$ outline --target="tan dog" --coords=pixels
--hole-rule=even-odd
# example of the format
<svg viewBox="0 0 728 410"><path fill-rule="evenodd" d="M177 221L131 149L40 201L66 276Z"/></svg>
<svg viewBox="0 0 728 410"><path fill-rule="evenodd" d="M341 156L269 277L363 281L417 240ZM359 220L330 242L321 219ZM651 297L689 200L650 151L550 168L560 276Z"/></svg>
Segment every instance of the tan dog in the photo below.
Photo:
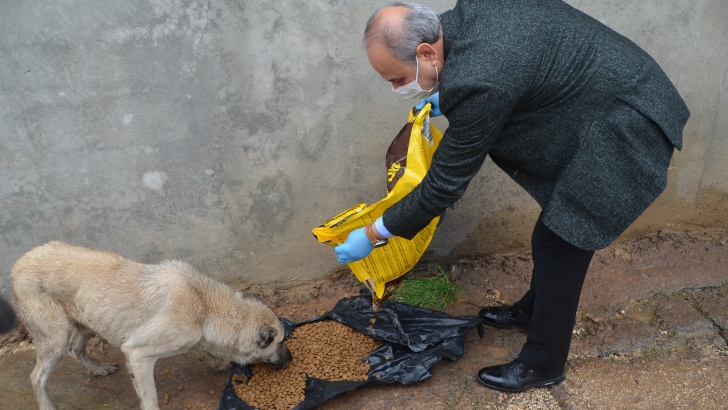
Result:
<svg viewBox="0 0 728 410"><path fill-rule="evenodd" d="M86 343L95 332L125 353L129 372L144 410L155 410L159 408L153 373L157 359L181 354L190 349L197 349L218 364L265 362L277 367L285 367L292 358L284 342L284 330L277 316L255 297L244 297L222 283L197 271L185 262L167 261L157 265L140 264L111 253L91 250L58 242L52 242L27 252L11 269L18 314L33 338L36 349L37 364L30 377L41 410L55 409L47 390L47 380L66 351L96 375L108 375L119 369L117 364L99 362L86 354Z"/></svg>

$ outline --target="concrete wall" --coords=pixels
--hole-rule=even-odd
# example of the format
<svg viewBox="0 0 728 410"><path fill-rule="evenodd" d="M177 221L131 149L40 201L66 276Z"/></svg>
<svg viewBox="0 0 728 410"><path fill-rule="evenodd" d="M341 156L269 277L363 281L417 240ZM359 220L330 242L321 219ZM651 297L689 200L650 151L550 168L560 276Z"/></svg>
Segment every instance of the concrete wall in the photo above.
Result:
<svg viewBox="0 0 728 410"><path fill-rule="evenodd" d="M309 230L354 203L377 201L384 193L384 151L405 120L411 103L396 96L369 66L360 40L365 20L386 1L322 0L316 1L188 0L6 0L0 18L0 293L10 293L10 267L26 250L53 239L115 252L147 264L166 258L181 258L231 283L242 281L303 280L321 276L338 267L331 248L317 243ZM674 157L668 191L625 235L632 236L665 228L728 227L728 158L727 49L728 13L724 0L667 0L625 1L569 0L574 5L633 39L659 61L685 98L693 114L685 133L685 149ZM451 258L461 254L503 251L525 247L539 207L491 163L487 163L455 211L451 212L431 246L431 257ZM455 1L426 1L435 10L446 11Z"/></svg>

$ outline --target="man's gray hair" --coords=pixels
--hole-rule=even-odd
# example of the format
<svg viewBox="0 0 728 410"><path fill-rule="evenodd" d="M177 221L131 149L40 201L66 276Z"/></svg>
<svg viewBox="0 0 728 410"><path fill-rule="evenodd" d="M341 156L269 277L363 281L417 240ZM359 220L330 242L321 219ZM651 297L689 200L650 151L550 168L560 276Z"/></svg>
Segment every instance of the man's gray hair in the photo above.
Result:
<svg viewBox="0 0 728 410"><path fill-rule="evenodd" d="M432 44L438 41L441 35L441 24L439 16L436 12L428 7L416 4L398 2L386 7L403 7L407 10L399 25L383 23L380 15L381 9L377 10L368 21L364 33L364 41L367 45L376 40L383 41L388 50L398 59L414 65L416 60L416 49L419 44L424 43Z"/></svg>

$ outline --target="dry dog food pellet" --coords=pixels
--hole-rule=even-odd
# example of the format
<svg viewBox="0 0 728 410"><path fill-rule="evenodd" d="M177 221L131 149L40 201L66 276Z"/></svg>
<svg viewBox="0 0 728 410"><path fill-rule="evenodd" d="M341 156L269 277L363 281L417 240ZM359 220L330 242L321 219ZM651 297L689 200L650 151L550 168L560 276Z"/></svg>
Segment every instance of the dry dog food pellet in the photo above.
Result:
<svg viewBox="0 0 728 410"><path fill-rule="evenodd" d="M371 324L374 324L376 322L376 318L371 318L370 321Z"/></svg>
<svg viewBox="0 0 728 410"><path fill-rule="evenodd" d="M381 346L382 342L373 339L333 320L325 320L296 327L286 343L292 355L292 360L285 369L279 370L264 364L253 364L249 367L254 375L250 378L245 375L233 376L233 388L236 394L250 406L263 410L290 410L304 400L306 376L333 381L365 381L370 368L368 362L362 363L362 359L368 356L370 352Z"/></svg>

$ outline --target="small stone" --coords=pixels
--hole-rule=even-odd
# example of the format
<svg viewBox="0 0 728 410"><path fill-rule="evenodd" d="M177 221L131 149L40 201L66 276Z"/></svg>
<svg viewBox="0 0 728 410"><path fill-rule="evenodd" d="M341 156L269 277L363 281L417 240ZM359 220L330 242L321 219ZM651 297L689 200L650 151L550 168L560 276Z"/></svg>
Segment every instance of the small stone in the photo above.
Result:
<svg viewBox="0 0 728 410"><path fill-rule="evenodd" d="M89 378L85 381L90 382L93 380L90 378Z"/></svg>
<svg viewBox="0 0 728 410"><path fill-rule="evenodd" d="M165 374L169 374L170 372L170 370L169 369L165 369L164 372Z"/></svg>

